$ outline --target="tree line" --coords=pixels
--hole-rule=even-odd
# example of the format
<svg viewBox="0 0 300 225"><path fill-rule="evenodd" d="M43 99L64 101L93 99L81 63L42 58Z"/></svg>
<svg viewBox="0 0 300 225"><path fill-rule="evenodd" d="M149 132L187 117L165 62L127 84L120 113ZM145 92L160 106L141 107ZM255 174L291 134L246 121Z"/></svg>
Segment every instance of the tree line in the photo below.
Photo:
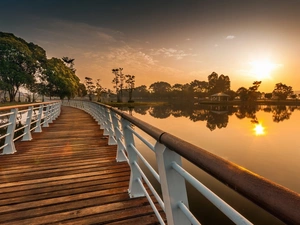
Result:
<svg viewBox="0 0 300 225"><path fill-rule="evenodd" d="M0 32L0 89L4 94L5 97L7 93L10 101L14 101L21 87L26 89L33 93L49 97L58 97L61 99L88 96L90 100L94 100L96 95L97 101L101 101L101 95L115 96L118 102L122 102L126 91L127 101L133 103L134 99L153 100L164 100L181 99L185 101L190 100L205 98L217 93L223 93L228 95L231 100L237 97L242 101L254 101L261 96L259 89L262 81L254 81L252 85L248 88L240 87L237 91L231 90L231 82L229 76L213 72L207 77L207 81L194 80L189 83L184 84L176 83L172 85L164 81L159 81L155 82L148 87L145 85L135 87L135 75L125 74L123 68L116 68L112 69L113 78L112 82L114 90L112 90L102 87L100 78L95 83L91 77L85 77L84 83L80 83L80 79L76 76L76 70L74 67L74 59L67 57L47 59L45 50L41 47L32 43L28 43L24 40L13 35L14 34ZM274 88L273 92L264 94L265 98L277 98L283 100L289 97L294 98L298 97L293 92L292 87L282 83L277 83Z"/></svg>
<svg viewBox="0 0 300 225"><path fill-rule="evenodd" d="M10 102L15 101L16 95L20 90L21 87L28 90L33 93L33 98L35 93L43 96L54 97L58 97L62 99L66 97L70 99L76 96L81 96L85 95L85 84L80 83L80 79L75 75L76 71L74 67L74 60L67 57L47 59L45 50L41 47L32 43L28 43L24 40L13 35L14 34L0 32L0 89L4 94L6 100L6 95L7 93Z"/></svg>

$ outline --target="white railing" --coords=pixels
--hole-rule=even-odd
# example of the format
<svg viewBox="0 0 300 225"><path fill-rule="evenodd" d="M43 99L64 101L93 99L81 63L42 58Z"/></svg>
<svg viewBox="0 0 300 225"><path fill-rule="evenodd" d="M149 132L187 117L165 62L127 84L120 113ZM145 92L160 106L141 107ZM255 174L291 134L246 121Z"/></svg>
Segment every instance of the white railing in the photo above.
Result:
<svg viewBox="0 0 300 225"><path fill-rule="evenodd" d="M48 127L50 122L51 123L60 115L61 101L53 101L51 102L47 102L30 104L5 107L0 107L0 154L12 154L16 152L15 141L20 139L23 141L28 141L32 140L31 132L42 132L42 127Z"/></svg>
<svg viewBox="0 0 300 225"><path fill-rule="evenodd" d="M117 150L116 161L127 161L131 169L131 173L128 192L131 197L146 196L150 203L160 223L165 224L164 220L160 214L158 209L150 196L153 195L156 199L160 207L165 213L168 225L200 224L190 211L189 207L185 182L189 182L193 186L231 220L236 224L253 224L244 217L186 171L181 165L181 159L183 157L211 175L221 181L278 218L287 223L296 224L300 222L300 195L281 186L265 179L232 163L210 153L146 123L123 112L109 106L92 102L84 101L64 101L64 105L75 107L83 110L92 115L104 131L104 135L108 135L108 143L111 145L117 144ZM156 172L136 147L134 139L137 138L155 153L158 171ZM141 162L146 166L160 185L162 193L162 199L144 172L141 168ZM142 133L143 131L157 141L154 145L145 139ZM147 190L152 191L149 194Z"/></svg>

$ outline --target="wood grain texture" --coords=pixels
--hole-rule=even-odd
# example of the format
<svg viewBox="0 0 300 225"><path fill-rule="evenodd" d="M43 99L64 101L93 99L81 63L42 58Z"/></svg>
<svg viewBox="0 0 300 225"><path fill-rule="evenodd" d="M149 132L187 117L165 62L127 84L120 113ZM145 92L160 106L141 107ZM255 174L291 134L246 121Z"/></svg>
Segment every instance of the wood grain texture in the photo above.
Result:
<svg viewBox="0 0 300 225"><path fill-rule="evenodd" d="M0 155L0 224L111 224L159 224L153 211L145 197L130 199L127 191L130 174L130 169L126 162L116 162L116 146L108 146L107 138L103 136L103 132L91 116L81 110L70 107L62 107L61 115L52 123L40 133L32 133L33 141L15 143L17 151L14 155Z"/></svg>

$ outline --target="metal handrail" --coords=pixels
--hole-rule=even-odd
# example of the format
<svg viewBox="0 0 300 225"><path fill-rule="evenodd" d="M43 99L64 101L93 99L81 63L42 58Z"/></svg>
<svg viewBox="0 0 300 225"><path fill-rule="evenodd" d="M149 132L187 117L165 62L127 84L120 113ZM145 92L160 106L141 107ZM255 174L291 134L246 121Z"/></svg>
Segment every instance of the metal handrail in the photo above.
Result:
<svg viewBox="0 0 300 225"><path fill-rule="evenodd" d="M2 135L0 138L1 143L0 150L4 150L0 154L12 154L16 152L15 146L14 142L22 138L22 141L30 141L32 138L31 133L34 129L34 132L42 132L41 124L44 127L50 126L48 124L52 122L60 113L61 101L51 101L49 102L36 103L30 104L18 105L2 107L0 109L0 118L6 117L9 119L5 123L0 126L1 130L2 129L6 128L5 135ZM21 126L17 127L17 122L21 124ZM23 122L22 118L25 114ZM33 111L38 110L38 113ZM35 114L36 118L32 115ZM34 124L34 127L30 127ZM18 118L18 114L20 115Z"/></svg>
<svg viewBox="0 0 300 225"><path fill-rule="evenodd" d="M152 137L161 145L184 158L234 190L236 191L265 210L284 222L291 224L300 224L300 212L299 208L300 204L300 195L297 193L271 181L233 163L172 135L157 128L143 121L117 109L100 103L84 102L74 102L71 101L67 104L72 105L90 112L92 107L99 107L93 111L95 117L100 118L101 116L96 116L98 108L98 113L101 112L100 108L116 113L123 119L138 127L138 128ZM186 210L186 208L179 204L178 208ZM105 122L103 126L107 126ZM106 129L110 129L108 126Z"/></svg>

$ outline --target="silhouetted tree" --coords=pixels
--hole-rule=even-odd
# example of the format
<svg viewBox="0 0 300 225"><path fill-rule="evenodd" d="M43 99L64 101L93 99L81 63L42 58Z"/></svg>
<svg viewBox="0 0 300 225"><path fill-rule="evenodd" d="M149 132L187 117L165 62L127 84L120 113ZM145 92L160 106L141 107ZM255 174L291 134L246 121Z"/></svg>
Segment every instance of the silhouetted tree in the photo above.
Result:
<svg viewBox="0 0 300 225"><path fill-rule="evenodd" d="M218 74L215 72L212 73L212 74L208 76L208 92L210 95L221 92L225 92L224 93L230 90L230 79L229 77L222 74L219 77Z"/></svg>
<svg viewBox="0 0 300 225"><path fill-rule="evenodd" d="M95 89L96 87L95 92L97 96L97 101L100 102L101 100L101 94L103 90L103 88L100 83L100 79L97 79Z"/></svg>
<svg viewBox="0 0 300 225"><path fill-rule="evenodd" d="M88 97L89 95L89 100L92 101L92 96L94 95L96 86L95 86L93 81L92 78L88 77L85 77L85 83L87 91Z"/></svg>
<svg viewBox="0 0 300 225"><path fill-rule="evenodd" d="M150 93L149 92L146 85L140 85L142 86L135 87L133 91L133 93L136 99L137 98L148 98Z"/></svg>
<svg viewBox="0 0 300 225"><path fill-rule="evenodd" d="M207 95L208 91L209 83L205 81L204 81L195 80L190 83L190 89L193 94L195 94L192 96L196 97L194 96L201 97L205 97Z"/></svg>
<svg viewBox="0 0 300 225"><path fill-rule="evenodd" d="M160 81L161 82L156 82L150 85L149 89L150 89L152 94L156 97L167 97L171 90L171 85L169 83Z"/></svg>
<svg viewBox="0 0 300 225"><path fill-rule="evenodd" d="M271 93L266 93L265 96L265 98L270 99L272 98L273 94Z"/></svg>
<svg viewBox="0 0 300 225"><path fill-rule="evenodd" d="M279 122L286 120L288 120L290 117L292 113L291 111L286 108L288 107L281 105L279 105L272 108L273 120L273 121L278 123Z"/></svg>
<svg viewBox="0 0 300 225"><path fill-rule="evenodd" d="M247 89L244 87L240 87L236 92L237 96L239 96L240 100L243 101L247 101L248 97L248 89Z"/></svg>
<svg viewBox="0 0 300 225"><path fill-rule="evenodd" d="M287 86L286 84L278 83L275 86L275 87L273 91L274 96L276 96L281 100L285 100L289 95L293 94L293 91L291 86Z"/></svg>
<svg viewBox="0 0 300 225"><path fill-rule="evenodd" d="M127 89L129 94L129 98L128 102L133 102L132 99L132 94L134 89L135 83L135 76L133 75L125 75L125 82L127 85Z"/></svg>

